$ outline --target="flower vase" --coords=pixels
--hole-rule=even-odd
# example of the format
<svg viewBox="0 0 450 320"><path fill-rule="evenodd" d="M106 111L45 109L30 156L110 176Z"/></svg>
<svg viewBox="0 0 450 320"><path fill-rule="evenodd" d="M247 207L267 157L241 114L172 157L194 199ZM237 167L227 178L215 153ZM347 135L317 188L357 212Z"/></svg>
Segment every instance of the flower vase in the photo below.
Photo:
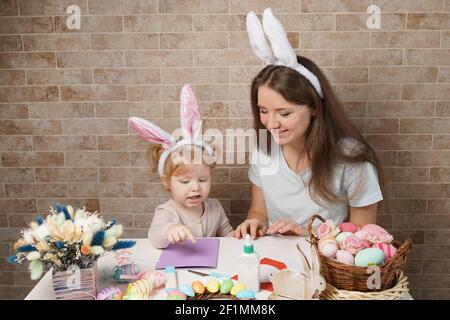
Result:
<svg viewBox="0 0 450 320"><path fill-rule="evenodd" d="M81 268L75 266L64 271L52 271L52 280L55 296L57 300L95 300L98 284L97 267L95 263L92 267L80 269Z"/></svg>

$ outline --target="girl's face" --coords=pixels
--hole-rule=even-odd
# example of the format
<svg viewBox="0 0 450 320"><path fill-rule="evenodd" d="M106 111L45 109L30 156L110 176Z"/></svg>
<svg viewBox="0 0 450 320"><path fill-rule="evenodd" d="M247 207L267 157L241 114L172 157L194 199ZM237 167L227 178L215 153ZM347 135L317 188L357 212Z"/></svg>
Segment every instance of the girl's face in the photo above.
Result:
<svg viewBox="0 0 450 320"><path fill-rule="evenodd" d="M283 96L274 90L266 86L260 86L258 90L258 104L261 122L271 133L277 143L284 146L291 144L295 146L301 141L306 139L305 134L311 122L311 119L313 115L313 110L306 105L299 105L289 102L283 98Z"/></svg>
<svg viewBox="0 0 450 320"><path fill-rule="evenodd" d="M189 169L181 175L171 176L166 186L171 191L173 200L186 208L191 208L200 205L209 195L211 185L210 172L210 167L204 164L195 164L189 165Z"/></svg>

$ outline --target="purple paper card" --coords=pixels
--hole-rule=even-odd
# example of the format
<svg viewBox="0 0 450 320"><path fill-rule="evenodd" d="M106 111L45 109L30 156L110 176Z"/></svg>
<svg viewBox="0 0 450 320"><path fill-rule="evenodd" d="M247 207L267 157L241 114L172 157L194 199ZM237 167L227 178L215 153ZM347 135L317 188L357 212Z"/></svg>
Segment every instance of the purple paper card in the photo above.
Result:
<svg viewBox="0 0 450 320"><path fill-rule="evenodd" d="M181 243L171 244L163 250L155 269L163 269L167 266L182 267L201 267L216 268L217 264L219 245L219 239L213 238L198 238L194 244L189 239Z"/></svg>

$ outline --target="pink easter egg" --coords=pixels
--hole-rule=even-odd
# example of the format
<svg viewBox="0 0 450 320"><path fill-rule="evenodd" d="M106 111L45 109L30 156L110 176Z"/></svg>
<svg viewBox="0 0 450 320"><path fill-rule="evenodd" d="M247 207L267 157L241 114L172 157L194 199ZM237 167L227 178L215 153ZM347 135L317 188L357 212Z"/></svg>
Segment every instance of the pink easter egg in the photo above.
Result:
<svg viewBox="0 0 450 320"><path fill-rule="evenodd" d="M342 250L338 250L336 254L336 260L339 262L349 265L354 265L354 256L350 252Z"/></svg>
<svg viewBox="0 0 450 320"><path fill-rule="evenodd" d="M356 225L350 222L347 222L339 224L339 229L343 232L349 232L354 233L358 231L359 229L360 228Z"/></svg>
<svg viewBox="0 0 450 320"><path fill-rule="evenodd" d="M333 238L324 238L319 241L318 246L320 253L325 256L329 258L333 258L335 257L338 250L339 249L337 241Z"/></svg>
<svg viewBox="0 0 450 320"><path fill-rule="evenodd" d="M383 228L382 227L375 224L367 224L362 227L361 230L365 230L369 232L370 233L387 233L387 231Z"/></svg>
<svg viewBox="0 0 450 320"><path fill-rule="evenodd" d="M367 240L368 236L369 236L369 232L366 230L360 230L354 233L354 235L360 239L362 241Z"/></svg>
<svg viewBox="0 0 450 320"><path fill-rule="evenodd" d="M335 257L338 250L338 246L331 243L327 243L329 244L325 244L322 248L321 253L325 256L329 258L333 258Z"/></svg>
<svg viewBox="0 0 450 320"><path fill-rule="evenodd" d="M385 263L389 261L395 254L397 250L393 245L384 243L378 243L372 246L375 248L377 248L384 252L385 256L384 261Z"/></svg>

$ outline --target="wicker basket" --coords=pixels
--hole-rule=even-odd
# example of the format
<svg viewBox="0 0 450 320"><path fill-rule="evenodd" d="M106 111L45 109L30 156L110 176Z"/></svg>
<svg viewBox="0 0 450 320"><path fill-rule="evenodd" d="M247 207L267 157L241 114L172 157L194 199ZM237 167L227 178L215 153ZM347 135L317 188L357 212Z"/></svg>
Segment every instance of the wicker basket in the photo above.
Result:
<svg viewBox="0 0 450 320"><path fill-rule="evenodd" d="M348 265L329 258L323 255L317 250L319 256L321 267L321 274L330 285L340 290L367 292L383 291L394 287L397 282L397 271L405 265L406 257L412 246L412 241L409 239L402 244L395 242L392 244L397 247L396 253L387 263L380 267L381 275L380 274L381 285L379 289L370 289L367 283L368 278L372 276L372 272L368 272L367 268ZM308 227L311 242L318 249L319 238L314 234L312 227L315 220L318 219L325 223L325 219L318 215L315 215L311 217Z"/></svg>
<svg viewBox="0 0 450 320"><path fill-rule="evenodd" d="M96 263L93 267L81 269L76 268L71 270L63 271L52 271L52 280L55 296L57 300L95 300L98 281Z"/></svg>
<svg viewBox="0 0 450 320"><path fill-rule="evenodd" d="M405 295L409 292L408 285L409 284L408 279L403 273L403 271L399 270L397 272L397 282L395 286L389 289L383 291L377 292L364 292L354 291L340 290L336 288L330 284L327 284L326 290L321 293L320 298L322 300L399 300L405 297Z"/></svg>

